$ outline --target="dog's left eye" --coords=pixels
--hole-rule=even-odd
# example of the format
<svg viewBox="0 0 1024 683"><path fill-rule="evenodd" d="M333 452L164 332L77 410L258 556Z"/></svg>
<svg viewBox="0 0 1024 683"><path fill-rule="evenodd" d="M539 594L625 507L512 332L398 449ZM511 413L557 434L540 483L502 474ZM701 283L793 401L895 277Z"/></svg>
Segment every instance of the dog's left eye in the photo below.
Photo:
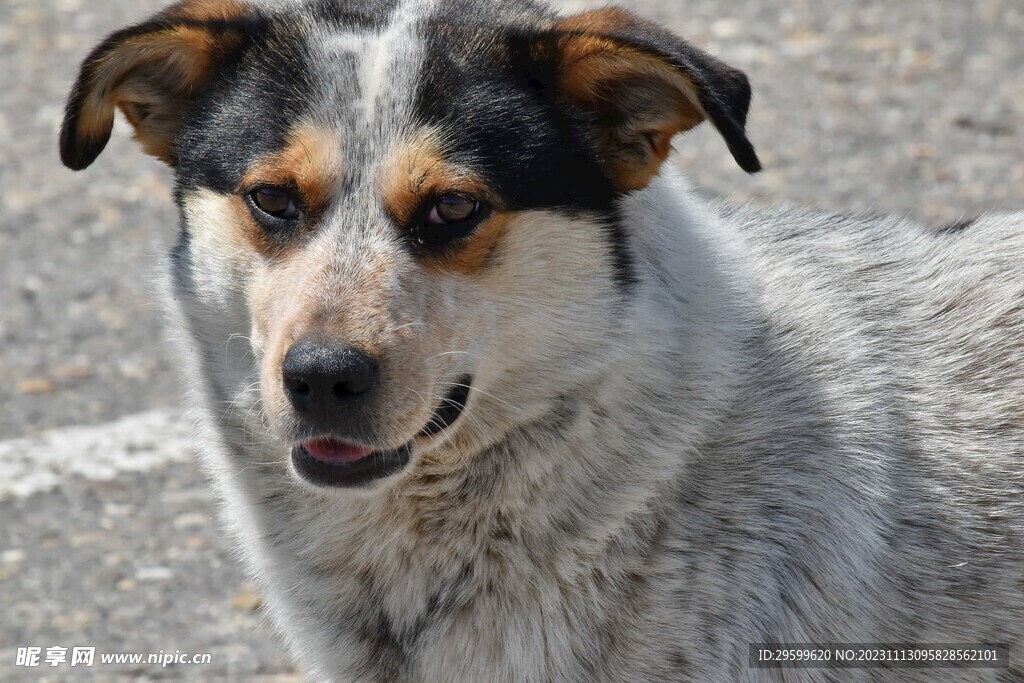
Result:
<svg viewBox="0 0 1024 683"><path fill-rule="evenodd" d="M430 209L422 223L414 232L417 242L428 247L443 248L468 235L488 214L488 207L481 201L461 195L452 194L441 196Z"/></svg>
<svg viewBox="0 0 1024 683"><path fill-rule="evenodd" d="M299 217L299 211L296 203L289 192L280 188L268 186L262 186L248 193L252 203L262 212L272 217L287 220L292 220Z"/></svg>
<svg viewBox="0 0 1024 683"><path fill-rule="evenodd" d="M448 195L441 198L432 208L427 219L427 223L435 225L449 225L463 222L473 217L481 208L480 202L466 197L455 195Z"/></svg>

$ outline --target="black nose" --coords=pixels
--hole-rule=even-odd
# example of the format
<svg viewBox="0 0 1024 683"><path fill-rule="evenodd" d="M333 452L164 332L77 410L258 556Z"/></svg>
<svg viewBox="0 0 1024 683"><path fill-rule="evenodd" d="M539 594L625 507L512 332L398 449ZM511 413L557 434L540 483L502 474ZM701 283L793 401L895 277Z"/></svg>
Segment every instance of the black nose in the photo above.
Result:
<svg viewBox="0 0 1024 683"><path fill-rule="evenodd" d="M365 352L349 345L324 345L310 339L304 339L295 344L286 354L283 365L283 383L290 400L297 411L328 418L338 416L364 402L372 392L378 373L378 366L375 360Z"/></svg>

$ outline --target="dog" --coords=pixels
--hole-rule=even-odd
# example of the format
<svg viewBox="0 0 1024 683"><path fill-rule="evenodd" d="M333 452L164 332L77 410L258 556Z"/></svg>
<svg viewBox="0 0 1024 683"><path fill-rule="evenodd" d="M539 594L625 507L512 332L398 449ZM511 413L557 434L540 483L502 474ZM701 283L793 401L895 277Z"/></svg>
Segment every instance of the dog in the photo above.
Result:
<svg viewBox="0 0 1024 683"><path fill-rule="evenodd" d="M203 457L244 560L266 590L266 609L278 633L312 678L327 681L1024 681L1024 298L1024 214L989 215L941 232L903 219L733 206L697 196L668 160L675 136L707 120L745 172L761 168L744 128L752 92L746 76L649 21L614 6L566 16L530 0L303 0L255 5L241 0L184 0L147 21L112 34L87 57L69 97L59 145L65 165L83 170L101 154L119 108L143 148L173 168L181 234L169 257L169 316L180 335L206 440ZM988 668L821 668L762 664L754 648L795 644L1001 644L1011 656Z"/></svg>

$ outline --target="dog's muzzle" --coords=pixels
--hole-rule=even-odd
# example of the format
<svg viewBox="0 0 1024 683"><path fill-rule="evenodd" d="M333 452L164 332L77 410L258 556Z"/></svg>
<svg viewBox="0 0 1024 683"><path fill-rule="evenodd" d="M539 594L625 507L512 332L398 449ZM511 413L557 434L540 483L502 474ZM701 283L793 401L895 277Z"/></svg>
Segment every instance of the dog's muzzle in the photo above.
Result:
<svg viewBox="0 0 1024 683"><path fill-rule="evenodd" d="M308 482L319 486L352 488L367 486L373 482L400 473L410 462L413 443L416 439L438 435L454 424L464 411L471 387L472 377L464 375L442 400L430 419L416 437L397 449L382 451L344 441L328 435L305 440L292 448L291 457L294 468L298 475Z"/></svg>

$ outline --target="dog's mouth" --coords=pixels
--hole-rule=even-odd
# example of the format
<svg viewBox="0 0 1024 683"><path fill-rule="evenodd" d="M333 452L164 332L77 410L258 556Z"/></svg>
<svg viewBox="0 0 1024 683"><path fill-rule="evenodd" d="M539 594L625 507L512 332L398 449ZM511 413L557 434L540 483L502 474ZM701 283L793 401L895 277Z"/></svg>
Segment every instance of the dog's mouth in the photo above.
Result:
<svg viewBox="0 0 1024 683"><path fill-rule="evenodd" d="M436 436L453 425L462 414L469 396L472 378L467 375L455 383L421 431L412 440L395 450L375 450L369 447L344 441L330 436L308 439L292 447L291 458L296 472L306 481L318 486L355 488L365 486L377 480L397 474L407 466L411 458L413 442L419 438Z"/></svg>

